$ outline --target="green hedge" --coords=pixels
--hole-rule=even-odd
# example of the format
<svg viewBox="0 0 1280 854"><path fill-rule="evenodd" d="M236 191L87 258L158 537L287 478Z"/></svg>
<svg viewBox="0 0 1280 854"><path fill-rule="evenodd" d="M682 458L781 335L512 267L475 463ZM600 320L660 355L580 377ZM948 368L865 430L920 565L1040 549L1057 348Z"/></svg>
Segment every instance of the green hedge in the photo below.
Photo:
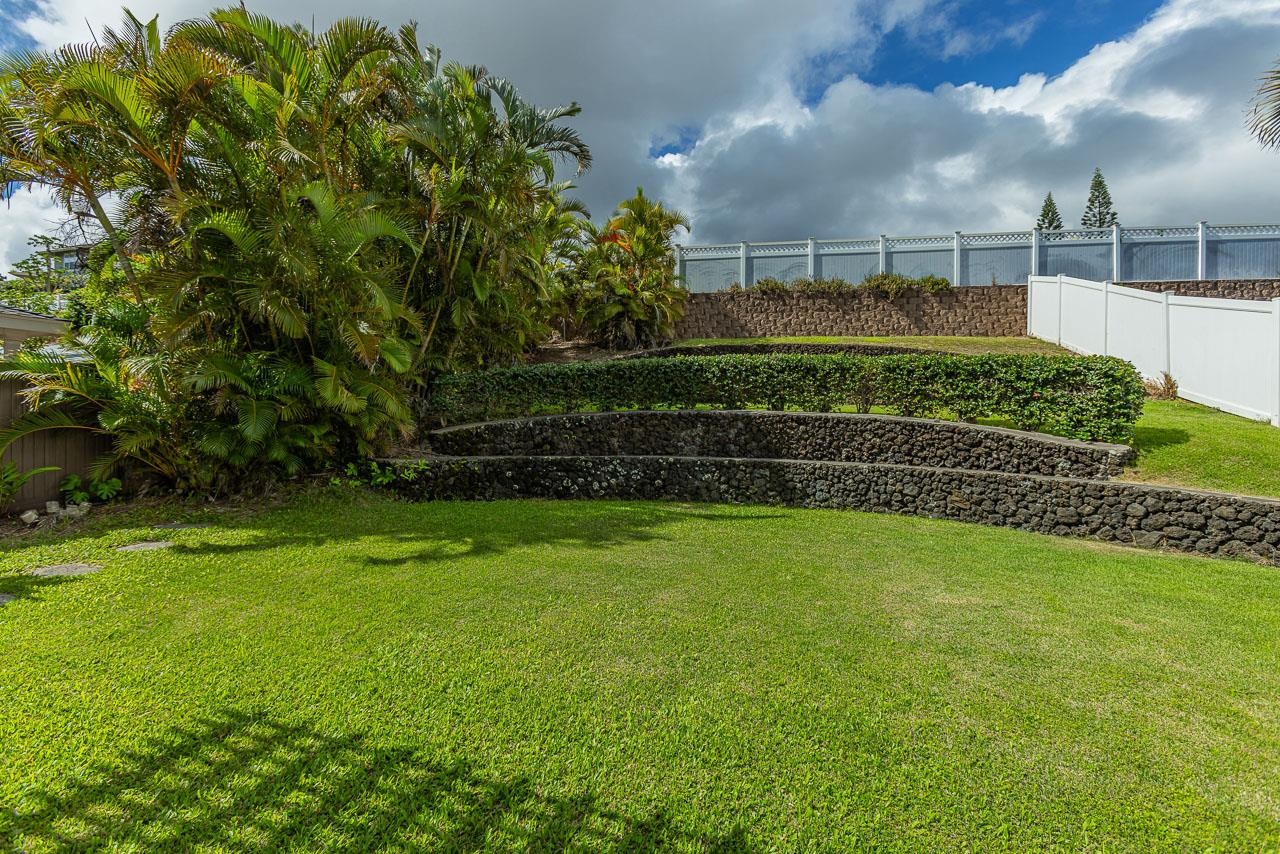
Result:
<svg viewBox="0 0 1280 854"><path fill-rule="evenodd" d="M648 408L764 408L827 411L850 405L863 412L880 405L900 415L970 419L1003 416L1022 428L1090 440L1128 442L1141 411L1144 387L1132 365L1115 358L1092 356L914 354L879 356L769 354L630 359L517 367L440 377L425 404L430 420L454 423L543 413Z"/></svg>

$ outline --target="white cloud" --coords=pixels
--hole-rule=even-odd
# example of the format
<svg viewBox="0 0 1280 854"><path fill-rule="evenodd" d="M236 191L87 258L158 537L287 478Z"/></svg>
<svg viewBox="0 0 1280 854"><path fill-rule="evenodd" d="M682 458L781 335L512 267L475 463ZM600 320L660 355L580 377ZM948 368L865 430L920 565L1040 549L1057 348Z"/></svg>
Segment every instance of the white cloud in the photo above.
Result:
<svg viewBox="0 0 1280 854"><path fill-rule="evenodd" d="M697 240L768 239L1021 228L1033 221L1043 195L1052 189L1069 222L1082 207L1093 166L1103 167L1123 222L1161 224L1198 221L1280 221L1280 154L1261 150L1245 129L1243 114L1260 72L1272 64L1280 37L1280 0L1173 0L1126 38L1098 46L1056 78L1027 73L1013 86L997 89L972 83L925 92L912 87L871 86L853 77L830 88L801 130L782 135L761 124L719 136L714 147L695 147L672 173L679 197L690 199ZM739 125L732 110L714 125L731 130Z"/></svg>
<svg viewBox="0 0 1280 854"><path fill-rule="evenodd" d="M51 232L63 219L62 212L51 199L48 193L38 189L29 192L23 188L11 199L0 203L0 273L7 275L13 264L31 254L27 241L34 234Z"/></svg>
<svg viewBox="0 0 1280 854"><path fill-rule="evenodd" d="M447 57L484 64L512 78L531 99L544 103L578 100L585 110L577 125L592 146L598 165L581 180L580 194L601 218L639 183L693 216L695 240L757 240L1024 227L1033 220L1045 191L1053 190L1068 221L1078 216L1094 165L1106 171L1122 220L1132 224L1280 219L1280 154L1261 150L1249 137L1242 117L1259 74L1273 62L1280 39L1280 0L1171 0L1129 36L1096 47L1055 78L1031 68L1015 85L998 89L970 82L926 92L910 86L872 86L852 74L830 86L819 103L806 106L792 90L816 58L833 54L864 62L888 29L923 34L936 55L988 49L995 43L1018 43L1053 19L1020 18L989 34L957 28L954 4L945 0L788 0L713 0L695 4L674 0L632 5L579 0L515 3L504 0L440 0L423 9L407 9L395 0L365 0L359 11L394 24L419 14L423 38L441 45ZM27 21L27 30L46 45L87 38L86 19L97 28L116 19L116 11L94 0L46 0L42 15ZM205 0L151 0L165 24L204 12ZM13 212L0 212L0 262L23 248ZM318 28L353 8L345 0L318 0L308 9ZM685 138L696 128L696 142L689 150L651 157L652 141ZM259 0L254 9L288 19L299 12L286 0Z"/></svg>

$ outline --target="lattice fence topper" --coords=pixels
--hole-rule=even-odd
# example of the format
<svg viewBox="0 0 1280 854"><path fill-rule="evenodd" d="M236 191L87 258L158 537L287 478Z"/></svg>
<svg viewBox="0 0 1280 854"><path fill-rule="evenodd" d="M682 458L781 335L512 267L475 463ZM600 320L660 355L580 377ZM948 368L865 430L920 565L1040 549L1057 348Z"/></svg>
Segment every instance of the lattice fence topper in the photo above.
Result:
<svg viewBox="0 0 1280 854"><path fill-rule="evenodd" d="M1107 242L1113 240L1113 229L1076 229L1056 231L1047 231L1041 232L1041 240L1048 242L1072 242L1076 241Z"/></svg>
<svg viewBox="0 0 1280 854"><path fill-rule="evenodd" d="M690 291L720 291L739 279L746 286L765 276L787 279L832 276L858 281L875 272L931 273L946 275L956 286L1025 283L1029 275L1067 275L1091 280L1142 281L1280 278L1280 224L1242 224L1212 225L1202 222L1190 225L957 233L941 235L776 241L680 246L677 252L678 271Z"/></svg>
<svg viewBox="0 0 1280 854"><path fill-rule="evenodd" d="M853 253L878 252L880 243L879 239L865 239L863 240L825 240L816 242L816 247L819 253Z"/></svg>
<svg viewBox="0 0 1280 854"><path fill-rule="evenodd" d="M1198 237L1199 228L1193 226L1189 227L1177 226L1173 227L1147 227L1121 228L1121 240L1136 239L1140 240L1147 239L1194 239Z"/></svg>
<svg viewBox="0 0 1280 854"><path fill-rule="evenodd" d="M898 249L948 249L954 246L954 235L948 236L924 236L889 238L886 239L887 248L891 250Z"/></svg>
<svg viewBox="0 0 1280 854"><path fill-rule="evenodd" d="M752 255L801 255L808 251L808 243L786 243L770 242L768 243L757 243L749 244L749 250Z"/></svg>
<svg viewBox="0 0 1280 854"><path fill-rule="evenodd" d="M1219 225L1215 226L1208 226L1207 230L1210 237L1226 238L1237 237L1269 237L1276 236L1280 227L1272 225Z"/></svg>
<svg viewBox="0 0 1280 854"><path fill-rule="evenodd" d="M740 252L739 244L722 244L720 245L697 245L680 247L683 255L687 258L710 256L719 257L735 256Z"/></svg>
<svg viewBox="0 0 1280 854"><path fill-rule="evenodd" d="M968 234L961 234L960 238L963 246L1004 246L1009 245L1023 247L1028 246L1032 236L1032 231L1023 231L1019 232L980 233Z"/></svg>

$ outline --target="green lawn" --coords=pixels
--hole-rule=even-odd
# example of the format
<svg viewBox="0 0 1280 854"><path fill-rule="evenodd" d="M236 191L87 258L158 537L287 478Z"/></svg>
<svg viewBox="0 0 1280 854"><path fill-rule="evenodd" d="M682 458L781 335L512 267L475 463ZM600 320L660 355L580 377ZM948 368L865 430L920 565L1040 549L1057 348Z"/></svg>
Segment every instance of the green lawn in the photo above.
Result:
<svg viewBox="0 0 1280 854"><path fill-rule="evenodd" d="M39 851L112 841L115 849L371 849L622 850L664 845L680 850L1008 849L1259 850L1280 847L1280 571L1251 564L1174 556L931 520L827 511L611 502L409 504L373 497L312 493L259 515L212 514L213 528L157 532L140 525L144 513L92 520L80 537L12 539L0 557L0 591L20 594L0 615L0 847ZM38 582L12 571L72 559L101 561L101 574ZM115 546L159 535L177 542L170 551L116 553Z"/></svg>
<svg viewBox="0 0 1280 854"><path fill-rule="evenodd" d="M1139 452L1137 467L1129 472L1125 479L1157 483L1168 483L1198 488L1280 498L1280 428L1185 401L1148 401L1136 430L1134 445Z"/></svg>
<svg viewBox="0 0 1280 854"><path fill-rule="evenodd" d="M799 337L704 339L690 339L677 342L680 346L693 346L715 344L780 343L839 344L884 344L918 348L924 350L971 354L991 353L1002 354L1020 354L1031 353L1064 354L1070 352L1050 343L1029 337L905 336L879 337L819 336Z"/></svg>

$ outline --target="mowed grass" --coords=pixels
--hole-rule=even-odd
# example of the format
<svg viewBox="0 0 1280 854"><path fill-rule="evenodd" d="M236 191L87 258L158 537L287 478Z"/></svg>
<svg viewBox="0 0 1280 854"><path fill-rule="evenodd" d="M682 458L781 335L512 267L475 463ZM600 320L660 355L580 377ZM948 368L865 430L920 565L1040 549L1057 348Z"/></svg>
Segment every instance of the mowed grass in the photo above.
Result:
<svg viewBox="0 0 1280 854"><path fill-rule="evenodd" d="M848 512L624 502L406 503L360 494L311 493L259 515L219 516L208 529L154 532L127 516L74 537L10 541L0 561L0 591L20 594L0 615L0 846L35 851L91 845L126 850L458 850L766 850L935 849L1262 850L1280 846L1280 570L1243 563L1158 554L955 523ZM11 574L39 564L99 560L102 573L56 582ZM160 535L177 543L168 551L116 553L115 546Z"/></svg>
<svg viewBox="0 0 1280 854"><path fill-rule="evenodd" d="M745 344L766 343L811 344L878 344L911 347L923 350L968 354L1021 354L1034 353L1063 355L1070 352L1051 343L1028 337L917 336L883 336L861 337L839 336L801 336L795 337L731 338L725 339L690 339L676 342L683 346L697 346L715 344Z"/></svg>
<svg viewBox="0 0 1280 854"><path fill-rule="evenodd" d="M1137 466L1126 473L1125 479L1260 496L1280 498L1280 429L1267 423L1236 416L1183 400L1171 401L1147 401L1136 429L1133 445L1138 451Z"/></svg>

